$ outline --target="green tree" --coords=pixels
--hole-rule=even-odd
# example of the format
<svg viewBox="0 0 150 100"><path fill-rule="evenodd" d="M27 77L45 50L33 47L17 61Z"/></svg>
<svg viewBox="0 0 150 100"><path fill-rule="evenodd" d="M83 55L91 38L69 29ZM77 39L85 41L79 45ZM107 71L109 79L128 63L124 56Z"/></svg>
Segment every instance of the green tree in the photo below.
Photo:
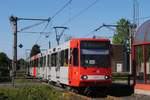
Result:
<svg viewBox="0 0 150 100"><path fill-rule="evenodd" d="M27 62L22 58L20 58L17 62L17 70L21 69L25 69Z"/></svg>
<svg viewBox="0 0 150 100"><path fill-rule="evenodd" d="M113 41L112 39L113 44L123 44L125 41L126 39L128 42L129 38L129 32L131 24L129 21L123 18L121 19L117 22L116 33L118 33L113 36Z"/></svg>
<svg viewBox="0 0 150 100"><path fill-rule="evenodd" d="M9 67L11 62L7 55L5 53L1 52L0 55L0 67L5 67L5 66Z"/></svg>
<svg viewBox="0 0 150 100"><path fill-rule="evenodd" d="M129 35L130 37L130 31L131 25L130 21L127 20L123 18L121 19L117 22L116 33L118 33L113 36L113 42L112 40L113 44L123 44L124 46L124 55L125 59L124 57L125 65L125 66L128 72L129 68L129 59L130 47L130 43L129 39L130 41Z"/></svg>
<svg viewBox="0 0 150 100"><path fill-rule="evenodd" d="M11 61L5 53L1 52L0 55L0 82L3 81L7 81L9 78L9 70L11 67Z"/></svg>
<svg viewBox="0 0 150 100"><path fill-rule="evenodd" d="M30 57L31 57L41 52L40 47L38 44L37 44L33 45L33 46L31 50Z"/></svg>

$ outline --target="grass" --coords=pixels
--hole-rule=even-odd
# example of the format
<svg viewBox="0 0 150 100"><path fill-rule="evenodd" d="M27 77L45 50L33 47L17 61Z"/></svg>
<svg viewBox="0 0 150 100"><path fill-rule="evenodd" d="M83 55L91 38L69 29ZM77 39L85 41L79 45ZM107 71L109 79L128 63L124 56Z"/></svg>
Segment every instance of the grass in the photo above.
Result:
<svg viewBox="0 0 150 100"><path fill-rule="evenodd" d="M4 87L0 86L0 100L87 100L89 99L78 96L77 95L62 91L56 89L52 87L51 87L48 85L39 81L32 79L15 79L15 87L10 86L6 86Z"/></svg>
<svg viewBox="0 0 150 100"><path fill-rule="evenodd" d="M33 80L31 79L15 79L15 83L33 83Z"/></svg>
<svg viewBox="0 0 150 100"><path fill-rule="evenodd" d="M112 79L113 81L118 80L128 80L128 77L112 77Z"/></svg>
<svg viewBox="0 0 150 100"><path fill-rule="evenodd" d="M33 86L26 86L18 88L8 87L0 87L0 100L60 100L62 96L62 94L58 91L46 85L35 85Z"/></svg>
<svg viewBox="0 0 150 100"><path fill-rule="evenodd" d="M112 75L112 79L113 81L118 80L128 80L128 73L115 73Z"/></svg>

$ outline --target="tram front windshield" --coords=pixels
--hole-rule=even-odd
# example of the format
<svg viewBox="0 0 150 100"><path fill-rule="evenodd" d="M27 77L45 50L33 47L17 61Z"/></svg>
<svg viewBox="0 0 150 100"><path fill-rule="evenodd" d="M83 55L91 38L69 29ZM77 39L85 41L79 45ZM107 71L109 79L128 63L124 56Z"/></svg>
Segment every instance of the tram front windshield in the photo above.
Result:
<svg viewBox="0 0 150 100"><path fill-rule="evenodd" d="M111 43L107 42L91 41L82 41L80 47L81 45L81 66L86 67L110 67L110 63L109 52L109 44Z"/></svg>

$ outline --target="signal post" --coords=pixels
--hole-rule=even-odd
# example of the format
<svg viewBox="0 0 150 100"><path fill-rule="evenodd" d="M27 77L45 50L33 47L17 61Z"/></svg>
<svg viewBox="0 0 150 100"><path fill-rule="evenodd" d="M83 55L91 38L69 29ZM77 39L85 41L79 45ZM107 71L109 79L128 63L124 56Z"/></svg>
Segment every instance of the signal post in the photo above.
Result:
<svg viewBox="0 0 150 100"><path fill-rule="evenodd" d="M11 16L9 20L10 20L12 26L13 34L13 53L12 66L12 76L11 74L12 80L12 84L14 87L14 77L16 73L17 59L17 19L19 18L12 16Z"/></svg>

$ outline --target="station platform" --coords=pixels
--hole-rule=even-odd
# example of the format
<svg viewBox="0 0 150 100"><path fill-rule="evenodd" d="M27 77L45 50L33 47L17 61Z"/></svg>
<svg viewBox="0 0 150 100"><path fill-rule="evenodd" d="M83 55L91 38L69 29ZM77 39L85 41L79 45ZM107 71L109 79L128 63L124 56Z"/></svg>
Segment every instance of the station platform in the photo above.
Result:
<svg viewBox="0 0 150 100"><path fill-rule="evenodd" d="M134 93L137 94L149 95L150 97L150 84L136 84L134 88Z"/></svg>

